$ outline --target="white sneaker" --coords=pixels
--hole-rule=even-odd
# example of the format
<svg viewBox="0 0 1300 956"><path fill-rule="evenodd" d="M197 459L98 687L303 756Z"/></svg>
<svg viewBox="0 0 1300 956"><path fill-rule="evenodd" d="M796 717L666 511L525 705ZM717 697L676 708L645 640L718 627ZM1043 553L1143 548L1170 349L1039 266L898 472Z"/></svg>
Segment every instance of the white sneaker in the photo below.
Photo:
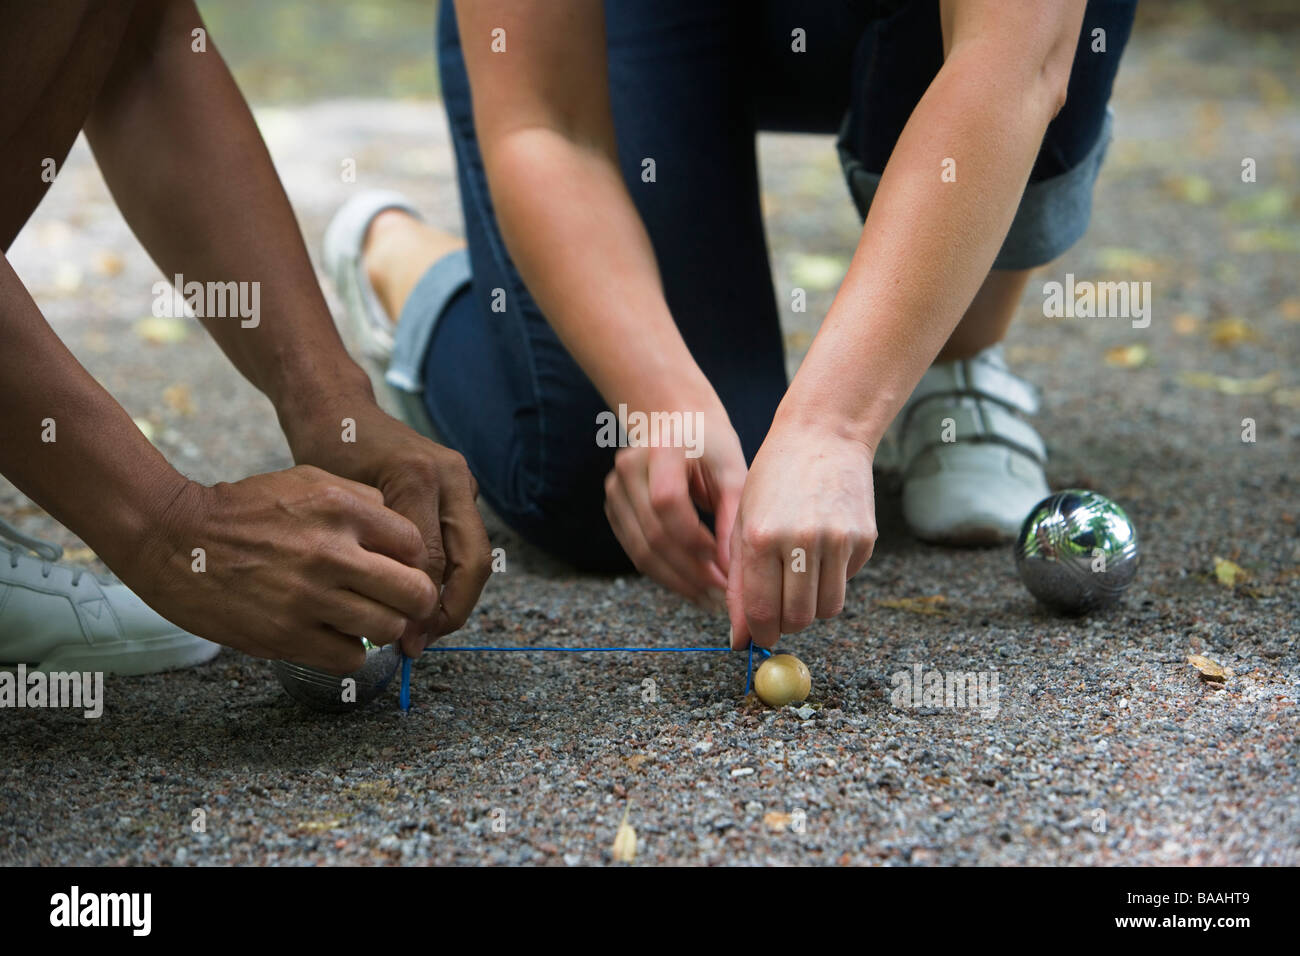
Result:
<svg viewBox="0 0 1300 956"><path fill-rule="evenodd" d="M369 376L378 404L387 412L428 437L437 439L419 396L393 387L386 378L395 343L395 323L386 313L376 294L366 271L362 255L365 241L370 225L379 214L390 209L399 209L419 219L423 219L408 198L396 191L372 190L359 193L341 206L327 226L322 243L322 256L325 269L342 300L343 312L339 326L344 343Z"/></svg>
<svg viewBox="0 0 1300 956"><path fill-rule="evenodd" d="M970 360L936 363L924 375L900 415L899 465L903 476L903 515L914 534L923 540L952 545L997 544L1014 540L1027 513L1050 492L1044 474L1047 453L1039 434L1022 416L1036 412L1039 403L1034 388L1008 370L999 344L983 351Z"/></svg>
<svg viewBox="0 0 1300 956"><path fill-rule="evenodd" d="M144 604L134 593L115 579L103 580L86 570L55 563L63 556L61 547L23 534L0 520L0 540L0 559L0 666L26 664L29 670L56 671L96 671L124 675L147 674L197 665L215 657L221 646L180 630Z"/></svg>

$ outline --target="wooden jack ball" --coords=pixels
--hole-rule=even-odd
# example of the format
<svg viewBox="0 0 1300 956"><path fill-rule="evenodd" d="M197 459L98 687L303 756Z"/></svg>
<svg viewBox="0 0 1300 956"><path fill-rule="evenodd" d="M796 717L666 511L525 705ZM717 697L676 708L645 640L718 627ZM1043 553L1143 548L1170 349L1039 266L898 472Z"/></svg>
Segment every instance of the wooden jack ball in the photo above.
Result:
<svg viewBox="0 0 1300 956"><path fill-rule="evenodd" d="M811 690L811 677L807 666L798 658L789 654L776 654L764 660L754 673L754 690L761 701L770 707L778 708L790 703L804 702Z"/></svg>

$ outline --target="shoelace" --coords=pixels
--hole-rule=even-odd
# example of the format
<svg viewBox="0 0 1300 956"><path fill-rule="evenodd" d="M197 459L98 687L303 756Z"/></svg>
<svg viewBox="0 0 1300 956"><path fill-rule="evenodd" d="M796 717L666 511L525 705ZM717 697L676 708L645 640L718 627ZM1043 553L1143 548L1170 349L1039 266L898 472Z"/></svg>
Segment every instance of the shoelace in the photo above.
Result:
<svg viewBox="0 0 1300 956"><path fill-rule="evenodd" d="M48 578L55 563L61 559L64 551L59 545L26 535L4 520L0 518L0 537L34 553L41 559L42 569L42 577ZM13 548L8 548L10 555L10 568L17 568L19 561L19 551ZM78 585L85 569L69 568L72 572L72 587Z"/></svg>

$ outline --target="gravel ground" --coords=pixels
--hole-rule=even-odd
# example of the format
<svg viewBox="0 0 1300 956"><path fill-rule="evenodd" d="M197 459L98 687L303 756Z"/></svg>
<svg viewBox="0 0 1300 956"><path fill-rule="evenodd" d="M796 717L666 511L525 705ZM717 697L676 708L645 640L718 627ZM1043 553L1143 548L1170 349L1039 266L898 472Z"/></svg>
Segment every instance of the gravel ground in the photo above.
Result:
<svg viewBox="0 0 1300 956"><path fill-rule="evenodd" d="M1151 328L1135 331L1126 320L1044 319L1032 289L1008 343L1013 363L1043 387L1052 484L1095 487L1124 503L1144 540L1143 570L1123 606L1086 619L1058 619L1038 609L1016 580L1007 550L944 551L914 542L901 525L896 475L878 474L879 548L840 617L785 642L813 671L811 711L768 711L743 700L743 655L430 655L417 666L412 713L399 713L394 691L363 712L339 718L303 712L282 693L268 665L230 652L190 672L108 681L105 716L89 721L63 711L5 711L0 717L0 863L606 863L623 813L640 835L639 863L1041 864L1295 864L1300 861L1300 789L1297 778L1297 513L1295 470L1300 380L1297 64L1283 46L1191 24L1135 39L1116 94L1117 132L1087 238L1051 267L1049 277L1151 280L1155 299ZM201 481L231 479L290 463L270 409L196 329L176 345L144 345L133 326L150 308L154 270L120 223L83 144L10 256L64 339L140 421L177 466ZM457 208L445 130L434 103L330 102L258 113L312 245L348 189L337 176L343 159L357 159L360 186L405 188L438 224L456 226ZM578 576L499 534L509 556L460 639L465 643L724 644L728 628L638 579ZM858 229L826 137L763 137L762 163L778 289L809 288L809 310L787 328L793 369L827 303ZM914 666L998 674L1000 706L992 717L968 709L893 707L891 675ZM0 513L71 548L72 558L93 565L93 555L6 484ZM1185 658L1199 652L1234 671L1224 684L1204 682ZM1234 560L1249 576L1231 588L1214 576L1215 558ZM941 594L938 615L881 604ZM1242 157L1258 161L1259 183L1240 183ZM1257 442L1240 441L1245 417L1256 420Z"/></svg>

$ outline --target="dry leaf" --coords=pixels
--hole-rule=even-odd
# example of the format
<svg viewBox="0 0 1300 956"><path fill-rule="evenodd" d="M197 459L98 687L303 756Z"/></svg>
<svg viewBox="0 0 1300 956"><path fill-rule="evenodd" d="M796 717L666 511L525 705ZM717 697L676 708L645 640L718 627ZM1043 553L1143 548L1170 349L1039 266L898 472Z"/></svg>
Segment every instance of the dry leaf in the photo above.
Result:
<svg viewBox="0 0 1300 956"><path fill-rule="evenodd" d="M1162 271L1163 267L1160 261L1135 250L1115 247L1105 247L1097 251L1097 262L1101 269L1109 271L1113 270L1149 276L1154 273Z"/></svg>
<svg viewBox="0 0 1300 956"><path fill-rule="evenodd" d="M82 270L73 263L64 261L59 263L55 270L53 284L56 291L61 294L69 295L78 291L82 284Z"/></svg>
<svg viewBox="0 0 1300 956"><path fill-rule="evenodd" d="M1213 661L1200 655L1188 655L1187 661L1197 668L1202 679L1208 682L1224 683L1232 671Z"/></svg>
<svg viewBox="0 0 1300 956"><path fill-rule="evenodd" d="M625 813L616 833L611 852L615 862L631 863L635 858L637 850L637 835L635 830L627 821L629 807L625 808Z"/></svg>
<svg viewBox="0 0 1300 956"><path fill-rule="evenodd" d="M120 274L124 268L124 261L120 256L109 250L99 250L92 257L92 267L96 274L110 279Z"/></svg>
<svg viewBox="0 0 1300 956"><path fill-rule="evenodd" d="M1275 404L1296 408L1300 406L1300 388L1284 388L1274 391L1271 397Z"/></svg>
<svg viewBox="0 0 1300 956"><path fill-rule="evenodd" d="M1215 556L1214 561L1214 573L1219 582L1227 587L1235 587L1237 583L1249 577L1248 572L1232 561Z"/></svg>
<svg viewBox="0 0 1300 956"><path fill-rule="evenodd" d="M150 316L137 321L134 326L135 333L147 342L158 345L174 344L183 341L188 335L188 329L184 321L178 318Z"/></svg>
<svg viewBox="0 0 1300 956"><path fill-rule="evenodd" d="M1245 342L1257 341L1260 336L1242 319L1234 317L1216 321L1211 324L1209 336L1212 343L1220 347L1232 347Z"/></svg>
<svg viewBox="0 0 1300 956"><path fill-rule="evenodd" d="M1174 198L1193 205L1203 205L1211 201L1214 193L1210 181L1203 177L1193 173L1169 177L1165 182L1165 187Z"/></svg>
<svg viewBox="0 0 1300 956"><path fill-rule="evenodd" d="M1252 73L1252 77L1260 98L1267 107L1280 110L1291 105L1292 99L1287 84L1271 70L1264 68L1257 68Z"/></svg>
<svg viewBox="0 0 1300 956"><path fill-rule="evenodd" d="M1115 347L1107 350L1104 357L1107 364L1118 368L1137 368L1147 363L1150 357L1149 349L1144 345L1135 345Z"/></svg>
<svg viewBox="0 0 1300 956"><path fill-rule="evenodd" d="M1173 318L1172 323L1175 332L1180 335L1191 335L1196 333L1199 329L1202 321L1196 316L1190 313L1180 313Z"/></svg>
<svg viewBox="0 0 1300 956"><path fill-rule="evenodd" d="M1223 122L1222 110L1218 103L1212 100L1206 100L1199 104L1196 111L1197 120L1196 141L1199 154L1208 156L1215 154L1221 147L1222 138L1221 129Z"/></svg>
<svg viewBox="0 0 1300 956"><path fill-rule="evenodd" d="M636 754L625 759L625 761L632 770L639 770L643 763L650 759L649 755L645 754Z"/></svg>
<svg viewBox="0 0 1300 956"><path fill-rule="evenodd" d="M926 596L928 597L892 599L877 599L875 603L879 606L892 609L904 610L915 613L934 616L948 613L946 609L940 606L946 603L946 598L941 595Z"/></svg>
<svg viewBox="0 0 1300 956"><path fill-rule="evenodd" d="M109 339L103 333L96 331L88 331L82 339L82 346L89 351L98 354L107 354L111 349L111 345Z"/></svg>
<svg viewBox="0 0 1300 956"><path fill-rule="evenodd" d="M1275 371L1254 379L1239 379L1206 372L1181 372L1177 377L1178 383L1191 387L1210 389L1228 395L1250 395L1263 394L1273 391L1280 382L1280 374Z"/></svg>
<svg viewBox="0 0 1300 956"><path fill-rule="evenodd" d="M310 832L317 833L332 830L344 825L346 821L343 819L328 820L307 821L299 825L300 829Z"/></svg>
<svg viewBox="0 0 1300 956"><path fill-rule="evenodd" d="M191 391L188 385L180 382L164 389L162 394L163 402L171 409L179 414L187 417L193 415L195 411L195 407Z"/></svg>
<svg viewBox="0 0 1300 956"><path fill-rule="evenodd" d="M847 270L847 262L841 257L811 254L800 254L792 257L790 268L790 278L795 286L813 290L830 290L837 286Z"/></svg>
<svg viewBox="0 0 1300 956"><path fill-rule="evenodd" d="M764 815L763 822L768 828L774 832L784 832L789 826L792 818L790 814L781 812L769 812Z"/></svg>
<svg viewBox="0 0 1300 956"><path fill-rule="evenodd" d="M1300 231L1275 226L1237 231L1230 238L1231 248L1235 251L1244 253L1269 252L1295 253L1300 251Z"/></svg>
<svg viewBox="0 0 1300 956"><path fill-rule="evenodd" d="M1247 222L1283 220L1289 215L1292 203L1288 190L1280 186L1269 189L1253 191L1248 197L1231 203L1228 208L1229 213L1237 220Z"/></svg>
<svg viewBox="0 0 1300 956"><path fill-rule="evenodd" d="M784 340L787 350L792 353L800 353L806 351L809 347L813 339L812 334L804 330L795 330L788 333L784 336Z"/></svg>

